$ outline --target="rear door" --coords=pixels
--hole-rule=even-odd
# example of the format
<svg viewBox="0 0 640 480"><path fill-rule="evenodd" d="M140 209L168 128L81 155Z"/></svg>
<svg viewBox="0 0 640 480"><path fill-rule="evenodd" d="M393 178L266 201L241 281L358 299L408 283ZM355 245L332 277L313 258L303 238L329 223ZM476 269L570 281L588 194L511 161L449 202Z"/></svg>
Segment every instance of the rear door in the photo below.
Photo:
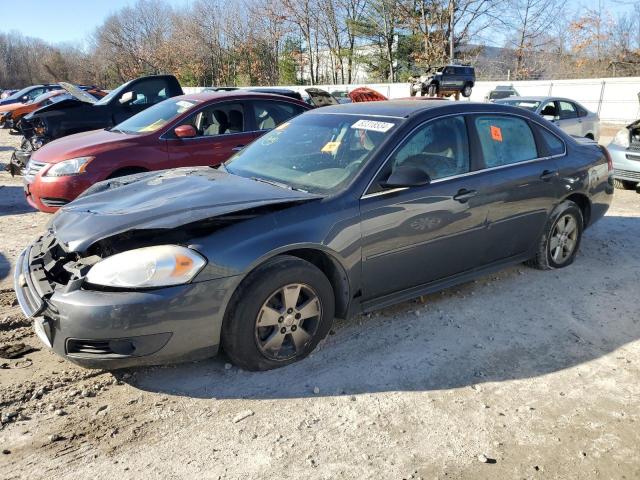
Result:
<svg viewBox="0 0 640 480"><path fill-rule="evenodd" d="M576 106L570 102L561 100L556 102L558 113L558 118L557 124L562 130L571 135L584 136L582 130L582 120L579 118Z"/></svg>
<svg viewBox="0 0 640 480"><path fill-rule="evenodd" d="M172 166L217 166L228 159L237 151L242 148L254 138L252 123L248 122L246 102L234 101L212 103L194 113L178 125L192 125L198 134L193 138L177 138L171 129L165 136L168 148L169 161Z"/></svg>
<svg viewBox="0 0 640 480"><path fill-rule="evenodd" d="M490 197L486 248L484 254L487 263L503 260L520 255L531 250L538 240L550 212L560 195L557 160L543 144L538 128L544 129L519 116L499 114L481 114L473 116L473 125L479 140L484 170L479 176L478 187ZM560 144L564 152L564 143Z"/></svg>
<svg viewBox="0 0 640 480"><path fill-rule="evenodd" d="M387 161L360 201L362 238L363 276L364 282L363 297L365 301L448 277L479 266L482 262L486 218L488 211L487 200L473 170L465 116L459 115L428 121L417 128ZM433 179L429 185L408 188L382 189L379 184L395 169L403 166L421 168Z"/></svg>

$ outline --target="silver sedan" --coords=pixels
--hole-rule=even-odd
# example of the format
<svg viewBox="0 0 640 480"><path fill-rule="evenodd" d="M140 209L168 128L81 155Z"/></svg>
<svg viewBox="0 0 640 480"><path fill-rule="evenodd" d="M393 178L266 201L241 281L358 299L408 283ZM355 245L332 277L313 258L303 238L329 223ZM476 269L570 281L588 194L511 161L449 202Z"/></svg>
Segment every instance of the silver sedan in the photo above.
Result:
<svg viewBox="0 0 640 480"><path fill-rule="evenodd" d="M599 118L597 114L588 110L576 101L559 97L529 96L527 97L511 97L494 102L520 107L536 113L548 120L554 122L557 126L568 134L580 137L584 137L599 141Z"/></svg>

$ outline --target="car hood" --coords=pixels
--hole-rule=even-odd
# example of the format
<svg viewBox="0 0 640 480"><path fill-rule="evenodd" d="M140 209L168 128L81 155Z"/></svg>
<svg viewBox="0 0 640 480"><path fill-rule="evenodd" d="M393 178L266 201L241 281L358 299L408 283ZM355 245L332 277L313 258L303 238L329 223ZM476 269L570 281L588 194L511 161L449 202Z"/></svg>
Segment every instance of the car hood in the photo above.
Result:
<svg viewBox="0 0 640 480"><path fill-rule="evenodd" d="M55 163L80 156L94 156L98 154L118 148L134 146L133 145L141 136L121 133L116 133L103 129L74 134L60 138L48 143L33 153L32 158L37 161L49 163Z"/></svg>
<svg viewBox="0 0 640 480"><path fill-rule="evenodd" d="M105 181L95 185L77 199L60 210L51 220L49 226L70 251L82 252L98 241L127 231L155 229L171 229L202 220L254 208L284 203L296 203L321 198L312 194L287 189L205 167L201 168L184 168L139 174Z"/></svg>

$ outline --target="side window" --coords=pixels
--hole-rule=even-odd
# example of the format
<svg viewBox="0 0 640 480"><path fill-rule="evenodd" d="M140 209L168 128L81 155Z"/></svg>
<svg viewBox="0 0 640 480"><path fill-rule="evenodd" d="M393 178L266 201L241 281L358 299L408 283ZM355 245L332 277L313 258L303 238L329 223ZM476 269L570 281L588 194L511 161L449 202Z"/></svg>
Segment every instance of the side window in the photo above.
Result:
<svg viewBox="0 0 640 480"><path fill-rule="evenodd" d="M475 124L478 134L486 167L489 168L521 162L537 158L538 154L533 134L527 122L521 118L505 116L482 116L475 117Z"/></svg>
<svg viewBox="0 0 640 480"><path fill-rule="evenodd" d="M301 107L290 103L271 101L252 101L255 118L256 130L269 130L280 124L301 113L305 110Z"/></svg>
<svg viewBox="0 0 640 480"><path fill-rule="evenodd" d="M427 123L412 134L407 141L391 158L391 171L404 166L418 168L426 172L432 180L470 172L469 146L465 119L461 116L455 116L432 121Z"/></svg>
<svg viewBox="0 0 640 480"><path fill-rule="evenodd" d="M45 89L43 88L37 88L39 89L35 89L28 93L27 96L29 100L33 100L37 97L43 93L45 93Z"/></svg>
<svg viewBox="0 0 640 480"><path fill-rule="evenodd" d="M541 108L540 115L543 116L548 116L556 118L558 114L555 102L551 101L552 102L548 102Z"/></svg>
<svg viewBox="0 0 640 480"><path fill-rule="evenodd" d="M564 153L565 149L564 143L554 134L545 128L538 128L538 130L543 139L547 149L548 155L560 155Z"/></svg>
<svg viewBox="0 0 640 480"><path fill-rule="evenodd" d="M445 75L454 75L455 73L454 68L452 67L447 67L444 72Z"/></svg>
<svg viewBox="0 0 640 480"><path fill-rule="evenodd" d="M576 105L577 110L578 112L578 116L581 117L586 117L588 113L587 110L582 107L578 105Z"/></svg>
<svg viewBox="0 0 640 480"><path fill-rule="evenodd" d="M121 95L120 103L128 103L136 105L153 105L169 98L167 91L167 82L161 79L156 79L138 82L134 85L126 92Z"/></svg>
<svg viewBox="0 0 640 480"><path fill-rule="evenodd" d="M577 113L576 108L572 103L564 101L560 101L559 104L560 111L559 113L560 119L570 119L578 117Z"/></svg>
<svg viewBox="0 0 640 480"><path fill-rule="evenodd" d="M243 132L245 123L244 118L244 110L242 104L213 104L203 109L186 119L182 124L193 125L197 133L197 137L203 137Z"/></svg>

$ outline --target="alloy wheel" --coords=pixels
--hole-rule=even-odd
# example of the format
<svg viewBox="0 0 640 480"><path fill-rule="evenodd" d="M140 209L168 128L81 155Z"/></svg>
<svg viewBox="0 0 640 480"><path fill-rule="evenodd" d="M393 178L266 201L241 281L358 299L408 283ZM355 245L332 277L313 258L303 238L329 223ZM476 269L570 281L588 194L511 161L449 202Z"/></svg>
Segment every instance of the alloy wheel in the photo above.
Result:
<svg viewBox="0 0 640 480"><path fill-rule="evenodd" d="M287 360L303 353L308 343L312 340L318 329L322 313L322 307L319 297L309 285L298 283L284 286L271 294L258 312L255 325L255 339L260 352L267 358L280 361Z"/></svg>
<svg viewBox="0 0 640 480"><path fill-rule="evenodd" d="M549 244L549 251L553 261L557 264L561 264L567 261L573 253L577 244L578 234L578 225L574 217L568 213L559 218L554 227L551 236Z"/></svg>

